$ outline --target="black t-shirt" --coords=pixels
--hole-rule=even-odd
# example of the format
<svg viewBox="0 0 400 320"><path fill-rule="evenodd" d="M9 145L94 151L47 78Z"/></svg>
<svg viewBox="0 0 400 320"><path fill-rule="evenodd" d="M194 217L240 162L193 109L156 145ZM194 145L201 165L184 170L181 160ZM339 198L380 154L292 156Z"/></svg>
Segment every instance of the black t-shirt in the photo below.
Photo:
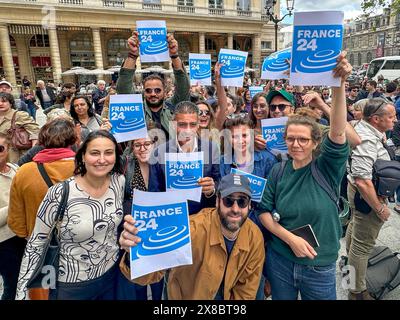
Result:
<svg viewBox="0 0 400 320"><path fill-rule="evenodd" d="M224 300L224 280L226 272L226 270L225 268L224 276L221 283L217 293L214 299L215 300ZM229 258L234 246L236 240L231 241L224 237L225 245L227 250L228 256L227 260L229 261ZM226 267L228 264L227 262Z"/></svg>

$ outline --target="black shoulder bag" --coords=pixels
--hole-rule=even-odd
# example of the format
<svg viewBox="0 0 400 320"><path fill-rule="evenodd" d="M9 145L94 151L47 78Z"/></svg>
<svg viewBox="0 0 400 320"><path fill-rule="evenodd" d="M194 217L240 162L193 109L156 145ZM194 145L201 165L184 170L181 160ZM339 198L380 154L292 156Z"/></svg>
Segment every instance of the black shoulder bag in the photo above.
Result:
<svg viewBox="0 0 400 320"><path fill-rule="evenodd" d="M42 270L44 266L52 266L55 271L56 281L58 277L59 257L59 248L60 244L59 233L59 226L62 222L67 203L69 192L69 184L67 180L62 183L62 192L61 201L56 214L54 221L47 238L41 255L35 269L32 274L32 275L27 284L27 288L44 288L43 278L47 275ZM46 184L51 179L45 180Z"/></svg>

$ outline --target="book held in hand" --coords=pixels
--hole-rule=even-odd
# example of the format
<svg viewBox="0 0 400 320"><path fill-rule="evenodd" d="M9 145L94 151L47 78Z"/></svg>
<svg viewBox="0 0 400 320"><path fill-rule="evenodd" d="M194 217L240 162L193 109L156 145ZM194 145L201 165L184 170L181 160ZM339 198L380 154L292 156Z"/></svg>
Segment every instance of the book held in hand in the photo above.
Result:
<svg viewBox="0 0 400 320"><path fill-rule="evenodd" d="M310 224L308 224L301 227L291 230L289 231L296 235L302 238L308 242L312 247L319 247L319 243L312 228Z"/></svg>

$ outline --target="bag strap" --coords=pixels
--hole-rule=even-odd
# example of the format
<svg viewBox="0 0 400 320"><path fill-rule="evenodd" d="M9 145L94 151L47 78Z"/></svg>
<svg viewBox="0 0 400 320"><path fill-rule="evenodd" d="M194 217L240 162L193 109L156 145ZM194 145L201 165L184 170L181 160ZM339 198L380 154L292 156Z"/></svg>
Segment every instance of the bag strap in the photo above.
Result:
<svg viewBox="0 0 400 320"><path fill-rule="evenodd" d="M339 212L341 211L339 203L339 197L337 192L332 188L318 168L314 159L311 163L311 172L313 177L319 185L328 195L331 199L335 203L337 207Z"/></svg>
<svg viewBox="0 0 400 320"><path fill-rule="evenodd" d="M43 163L37 163L37 166L40 173L43 179L46 183L49 188L54 185L47 173L44 167Z"/></svg>
<svg viewBox="0 0 400 320"><path fill-rule="evenodd" d="M16 121L16 116L17 112L16 110L13 114L11 121L11 125L10 129L13 130L17 129L16 128L16 123L15 125Z"/></svg>
<svg viewBox="0 0 400 320"><path fill-rule="evenodd" d="M63 181L62 186L62 196L61 201L58 208L55 218L56 223L61 222L63 219L65 211L67 204L68 197L69 193L69 182L67 181Z"/></svg>

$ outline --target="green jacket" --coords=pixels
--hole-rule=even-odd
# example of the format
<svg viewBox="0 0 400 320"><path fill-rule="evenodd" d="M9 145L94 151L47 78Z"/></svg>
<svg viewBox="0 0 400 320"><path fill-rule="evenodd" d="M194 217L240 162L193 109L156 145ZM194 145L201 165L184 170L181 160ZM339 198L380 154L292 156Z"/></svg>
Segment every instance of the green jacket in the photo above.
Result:
<svg viewBox="0 0 400 320"><path fill-rule="evenodd" d="M176 106L179 102L184 101L190 101L190 83L187 75L185 71L178 69L180 70L174 70L175 83L174 84L176 89L174 95L169 99L165 101L160 115L161 119L161 124L164 130L168 133L169 123L172 119L173 112L168 107L168 105ZM131 69L121 68L120 71L116 89L118 94L130 94L134 93L133 86L133 78L135 73L135 69ZM153 120L152 115L151 109L147 106L144 100L145 111L145 115L146 121Z"/></svg>

